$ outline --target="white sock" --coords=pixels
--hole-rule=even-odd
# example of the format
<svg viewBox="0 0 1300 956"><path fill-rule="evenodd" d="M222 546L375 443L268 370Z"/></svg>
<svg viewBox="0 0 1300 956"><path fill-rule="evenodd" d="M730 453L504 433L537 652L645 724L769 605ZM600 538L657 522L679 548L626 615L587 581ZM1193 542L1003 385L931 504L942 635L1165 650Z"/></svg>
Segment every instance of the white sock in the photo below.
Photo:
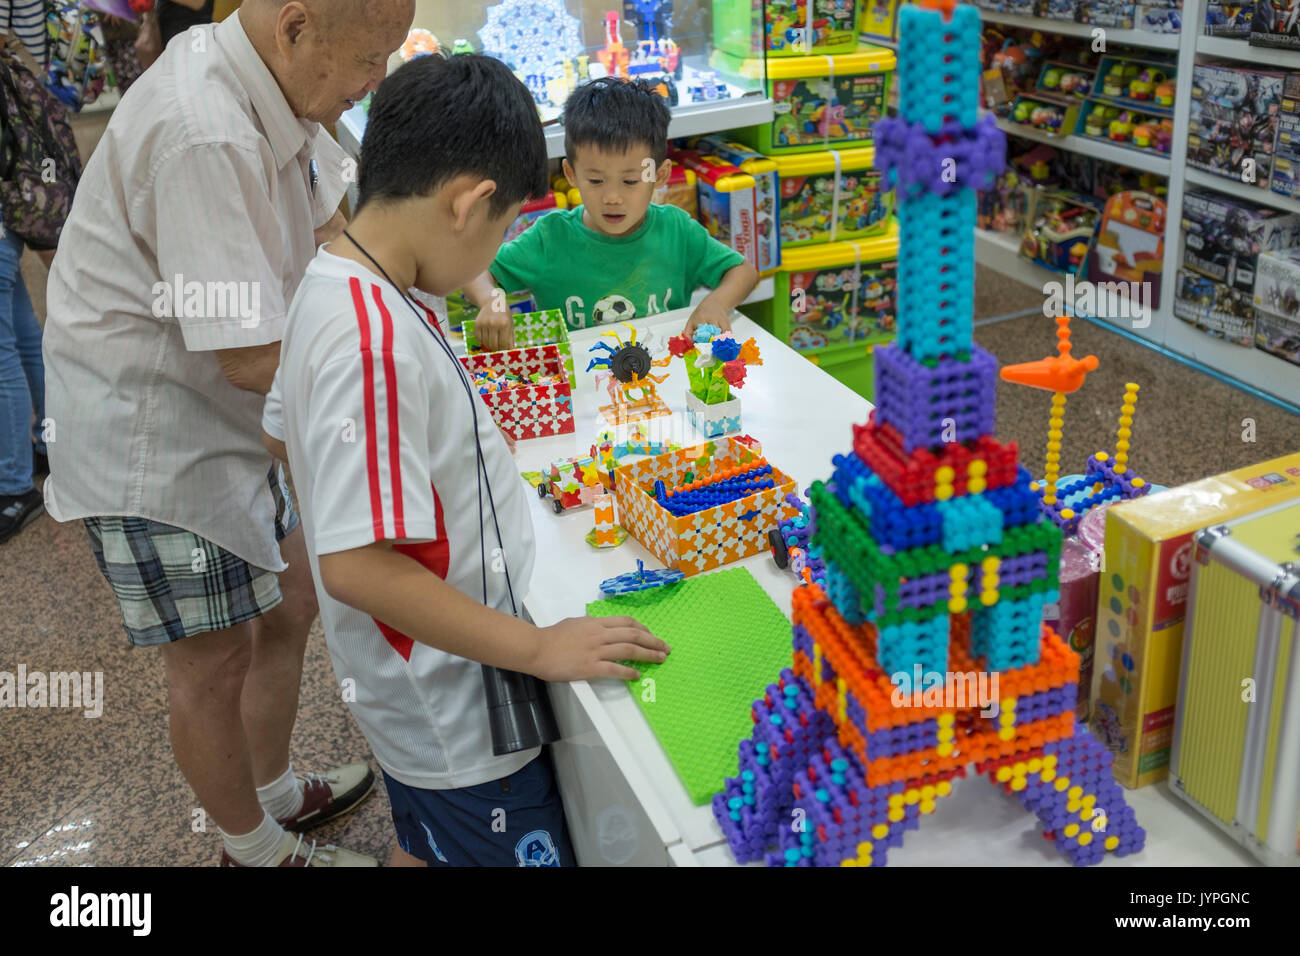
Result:
<svg viewBox="0 0 1300 956"><path fill-rule="evenodd" d="M224 845L227 852L236 862L248 867L264 867L276 865L285 831L270 814L264 811L264 818L261 824L247 835L232 835L221 831Z"/></svg>
<svg viewBox="0 0 1300 956"><path fill-rule="evenodd" d="M301 783L294 774L291 761L286 771L277 779L268 785L257 788L259 803L276 820L285 819L297 813L302 807L304 796Z"/></svg>

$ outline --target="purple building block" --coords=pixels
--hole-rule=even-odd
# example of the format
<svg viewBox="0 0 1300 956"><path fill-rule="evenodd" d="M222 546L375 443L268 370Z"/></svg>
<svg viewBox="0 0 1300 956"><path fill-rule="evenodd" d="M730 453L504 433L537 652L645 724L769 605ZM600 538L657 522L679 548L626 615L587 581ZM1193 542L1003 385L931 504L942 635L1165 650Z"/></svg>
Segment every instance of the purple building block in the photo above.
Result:
<svg viewBox="0 0 1300 956"><path fill-rule="evenodd" d="M874 354L877 368L877 421L890 424L902 435L905 453L920 448L936 449L946 441L966 442L994 432L997 359L977 345L972 345L969 362L950 357L938 359L932 369L895 345L877 347Z"/></svg>

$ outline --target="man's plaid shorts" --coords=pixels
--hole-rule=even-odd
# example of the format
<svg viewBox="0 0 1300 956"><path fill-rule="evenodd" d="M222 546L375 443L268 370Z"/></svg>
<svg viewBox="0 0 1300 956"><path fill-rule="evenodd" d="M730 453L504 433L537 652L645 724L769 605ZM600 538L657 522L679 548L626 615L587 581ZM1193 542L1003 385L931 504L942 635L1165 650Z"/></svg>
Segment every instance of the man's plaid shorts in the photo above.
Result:
<svg viewBox="0 0 1300 956"><path fill-rule="evenodd" d="M116 595L130 643L137 646L157 646L203 632L221 630L260 616L278 605L282 599L276 572L256 567L190 531L140 517L108 516L87 518L84 522L99 567ZM299 520L279 467L273 466L267 477L276 503L275 533L279 541L298 527Z"/></svg>

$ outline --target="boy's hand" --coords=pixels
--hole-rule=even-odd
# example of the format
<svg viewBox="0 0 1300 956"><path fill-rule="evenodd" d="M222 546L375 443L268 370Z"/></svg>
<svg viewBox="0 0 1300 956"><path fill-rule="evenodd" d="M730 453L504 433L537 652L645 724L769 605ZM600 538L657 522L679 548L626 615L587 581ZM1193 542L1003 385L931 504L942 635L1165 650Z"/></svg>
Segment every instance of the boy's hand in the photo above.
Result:
<svg viewBox="0 0 1300 956"><path fill-rule="evenodd" d="M622 660L631 660L662 663L670 651L668 645L652 635L644 625L631 617L570 618L542 630L537 664L530 672L545 680L559 682L605 677L633 680L641 676L637 670L617 663Z"/></svg>
<svg viewBox="0 0 1300 956"><path fill-rule="evenodd" d="M731 331L730 311L706 300L702 302L691 314L684 329L684 334L693 340L696 329L701 325L715 325L722 333Z"/></svg>
<svg viewBox="0 0 1300 956"><path fill-rule="evenodd" d="M513 318L507 306L503 312L494 308L494 303L489 303L480 310L475 321L474 331L482 348L491 351L514 348L513 325Z"/></svg>

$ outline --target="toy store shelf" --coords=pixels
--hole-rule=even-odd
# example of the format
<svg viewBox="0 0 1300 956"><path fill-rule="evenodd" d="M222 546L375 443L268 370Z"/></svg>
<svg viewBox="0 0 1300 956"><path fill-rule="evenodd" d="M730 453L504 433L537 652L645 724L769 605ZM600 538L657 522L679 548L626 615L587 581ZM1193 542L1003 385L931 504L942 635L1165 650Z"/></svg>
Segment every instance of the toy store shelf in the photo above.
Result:
<svg viewBox="0 0 1300 956"><path fill-rule="evenodd" d="M1091 37L1096 26L1061 20L996 12L980 9L980 16L983 21L1069 36ZM1177 50L1180 44L1180 34L1162 34L1138 30L1112 29L1106 28L1106 42L1150 49Z"/></svg>
<svg viewBox="0 0 1300 956"><path fill-rule="evenodd" d="M668 134L669 139L705 134L772 122L774 116L772 100L758 95L737 97L709 103L681 105L673 109ZM344 113L338 124L340 144L356 158L359 154L359 145L364 136L366 116L364 109L359 105ZM564 129L560 124L554 123L545 127L548 157L554 159L564 157Z"/></svg>
<svg viewBox="0 0 1300 956"><path fill-rule="evenodd" d="M1198 35L1196 42L1196 53L1205 55L1222 57L1255 64L1294 69L1300 68L1300 51L1278 49L1251 45L1245 40L1233 38Z"/></svg>
<svg viewBox="0 0 1300 956"><path fill-rule="evenodd" d="M998 232L976 228L975 262L1026 285L1036 288L1057 275L1049 270L1032 262L1019 254L1019 234Z"/></svg>
<svg viewBox="0 0 1300 956"><path fill-rule="evenodd" d="M774 117L772 100L757 95L740 97L709 103L682 105L674 108L668 130L669 139L706 134L772 122ZM554 159L564 157L564 128L558 124L546 127L548 157Z"/></svg>
<svg viewBox="0 0 1300 956"><path fill-rule="evenodd" d="M996 124L1007 134L1042 143L1064 150L1090 156L1119 165L1164 176L1170 176L1171 164L1168 158L1118 146L1099 140L1071 134L1062 136L1049 134L1033 128L1024 126L999 117Z"/></svg>
<svg viewBox="0 0 1300 956"><path fill-rule="evenodd" d="M1229 178L1217 176L1189 166L1185 173L1185 182L1191 184L1228 194L1255 203L1291 213L1300 213L1300 200L1280 195L1269 189L1264 189Z"/></svg>

